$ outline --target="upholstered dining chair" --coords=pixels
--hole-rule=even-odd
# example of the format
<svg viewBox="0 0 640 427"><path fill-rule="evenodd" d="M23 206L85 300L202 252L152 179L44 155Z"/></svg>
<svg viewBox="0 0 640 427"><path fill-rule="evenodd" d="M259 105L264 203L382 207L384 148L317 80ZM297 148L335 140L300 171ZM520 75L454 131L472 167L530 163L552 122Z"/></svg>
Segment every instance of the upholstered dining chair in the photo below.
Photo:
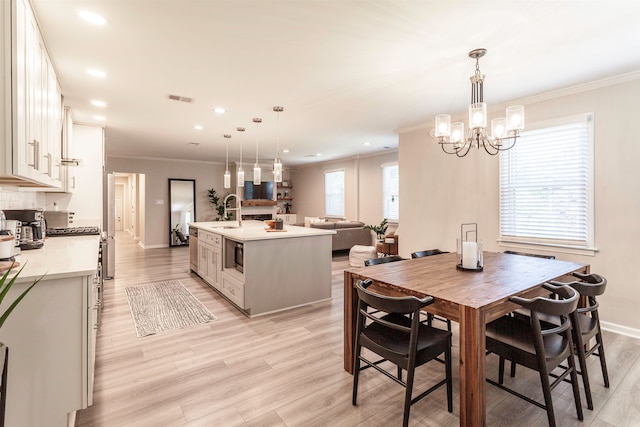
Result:
<svg viewBox="0 0 640 427"><path fill-rule="evenodd" d="M448 412L452 412L451 332L430 327L420 322L420 310L434 301L430 295L420 299L413 296L399 297L391 297L378 294L368 289L373 282L369 279L364 281L358 280L356 288L359 300L355 337L352 404L356 406L360 371L372 367L405 388L403 427L408 426L411 406L446 383ZM412 397L415 368L432 360L444 353L446 377L416 397ZM388 361L396 365L398 372L397 377L381 367L382 363ZM363 347L382 358L372 362L362 355ZM402 381L401 370L407 370L406 382Z"/></svg>
<svg viewBox="0 0 640 427"><path fill-rule="evenodd" d="M571 330L572 324L569 317L577 308L579 297L578 292L569 286L555 286L548 283L542 286L560 299L539 297L528 299L517 297L510 297L511 301L530 310L530 317L526 319L520 316L504 316L486 325L486 348L488 353L493 353L499 356L499 378L497 382L487 378L488 382L547 411L548 424L553 427L556 425L551 391L569 375L573 393L578 419L583 420L575 360L573 356L573 342ZM504 369L505 359L539 372L544 398L544 404L504 386ZM557 324L553 325L540 321L540 316L557 318ZM555 376L555 380L551 384L549 377L555 368L563 368L560 375ZM568 366L561 365L566 361Z"/></svg>
<svg viewBox="0 0 640 427"><path fill-rule="evenodd" d="M412 259L448 253L450 253L446 251L442 251L439 249L431 249L427 250L417 251L411 254ZM449 331L450 333L452 329L451 320L438 316L428 313L427 316L427 322L429 326L432 326L433 320L437 320L446 323L448 332Z"/></svg>

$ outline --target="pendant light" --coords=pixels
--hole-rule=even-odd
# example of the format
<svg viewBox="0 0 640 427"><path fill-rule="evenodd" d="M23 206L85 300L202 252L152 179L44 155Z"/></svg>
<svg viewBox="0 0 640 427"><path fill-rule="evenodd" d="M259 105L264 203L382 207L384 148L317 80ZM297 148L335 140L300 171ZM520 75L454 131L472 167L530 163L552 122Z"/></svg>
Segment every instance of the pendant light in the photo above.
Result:
<svg viewBox="0 0 640 427"><path fill-rule="evenodd" d="M242 167L243 155L242 138L240 138L240 159L239 166L237 172L237 186L240 187L244 187L245 179L244 175L244 171ZM236 130L239 132L244 132L245 128L241 127L237 127Z"/></svg>
<svg viewBox="0 0 640 427"><path fill-rule="evenodd" d="M273 110L277 115L277 147L276 156L274 160L273 171L274 181L278 183L282 182L282 163L279 157L279 141L280 137L279 128L279 113L283 111L283 106L273 106Z"/></svg>
<svg viewBox="0 0 640 427"><path fill-rule="evenodd" d="M232 136L228 134L223 135L226 140L226 169L224 175L224 188L228 190L231 186L231 176L228 165L229 163L229 140Z"/></svg>
<svg viewBox="0 0 640 427"><path fill-rule="evenodd" d="M253 118L253 121L256 125L256 161L254 165L253 172L253 185L261 185L261 169L259 164L258 153L258 124L262 122L262 118Z"/></svg>

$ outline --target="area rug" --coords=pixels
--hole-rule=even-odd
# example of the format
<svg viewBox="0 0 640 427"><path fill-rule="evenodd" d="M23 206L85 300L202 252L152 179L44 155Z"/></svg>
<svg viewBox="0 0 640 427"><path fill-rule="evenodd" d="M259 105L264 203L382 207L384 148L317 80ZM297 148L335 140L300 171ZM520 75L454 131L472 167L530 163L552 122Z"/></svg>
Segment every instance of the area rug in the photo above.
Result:
<svg viewBox="0 0 640 427"><path fill-rule="evenodd" d="M166 331L188 327L216 320L215 316L209 312L203 304L193 296L187 288L179 281L168 281L134 286L125 288L136 331L138 338Z"/></svg>

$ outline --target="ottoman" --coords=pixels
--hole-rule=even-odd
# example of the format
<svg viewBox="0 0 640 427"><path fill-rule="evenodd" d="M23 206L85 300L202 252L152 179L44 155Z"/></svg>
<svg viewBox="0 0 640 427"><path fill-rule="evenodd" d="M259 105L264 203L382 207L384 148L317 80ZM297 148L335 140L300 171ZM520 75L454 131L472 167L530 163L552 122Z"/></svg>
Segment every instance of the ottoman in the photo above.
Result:
<svg viewBox="0 0 640 427"><path fill-rule="evenodd" d="M350 266L355 267L364 267L364 261L370 259L377 258L378 256L375 246L354 245L350 250L349 254L349 258Z"/></svg>

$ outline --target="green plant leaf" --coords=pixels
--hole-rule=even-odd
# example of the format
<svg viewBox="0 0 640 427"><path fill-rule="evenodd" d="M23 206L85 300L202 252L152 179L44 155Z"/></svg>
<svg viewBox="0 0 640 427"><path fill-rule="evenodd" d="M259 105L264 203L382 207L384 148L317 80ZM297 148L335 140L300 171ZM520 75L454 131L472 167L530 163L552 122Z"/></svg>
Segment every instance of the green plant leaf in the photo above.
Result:
<svg viewBox="0 0 640 427"><path fill-rule="evenodd" d="M26 265L25 263L20 269L11 280L7 283L7 279L11 269L7 270L0 280L0 305ZM8 317L17 306L20 302L27 294L44 276L44 275L34 281L25 291L21 293L0 317L0 330Z"/></svg>

